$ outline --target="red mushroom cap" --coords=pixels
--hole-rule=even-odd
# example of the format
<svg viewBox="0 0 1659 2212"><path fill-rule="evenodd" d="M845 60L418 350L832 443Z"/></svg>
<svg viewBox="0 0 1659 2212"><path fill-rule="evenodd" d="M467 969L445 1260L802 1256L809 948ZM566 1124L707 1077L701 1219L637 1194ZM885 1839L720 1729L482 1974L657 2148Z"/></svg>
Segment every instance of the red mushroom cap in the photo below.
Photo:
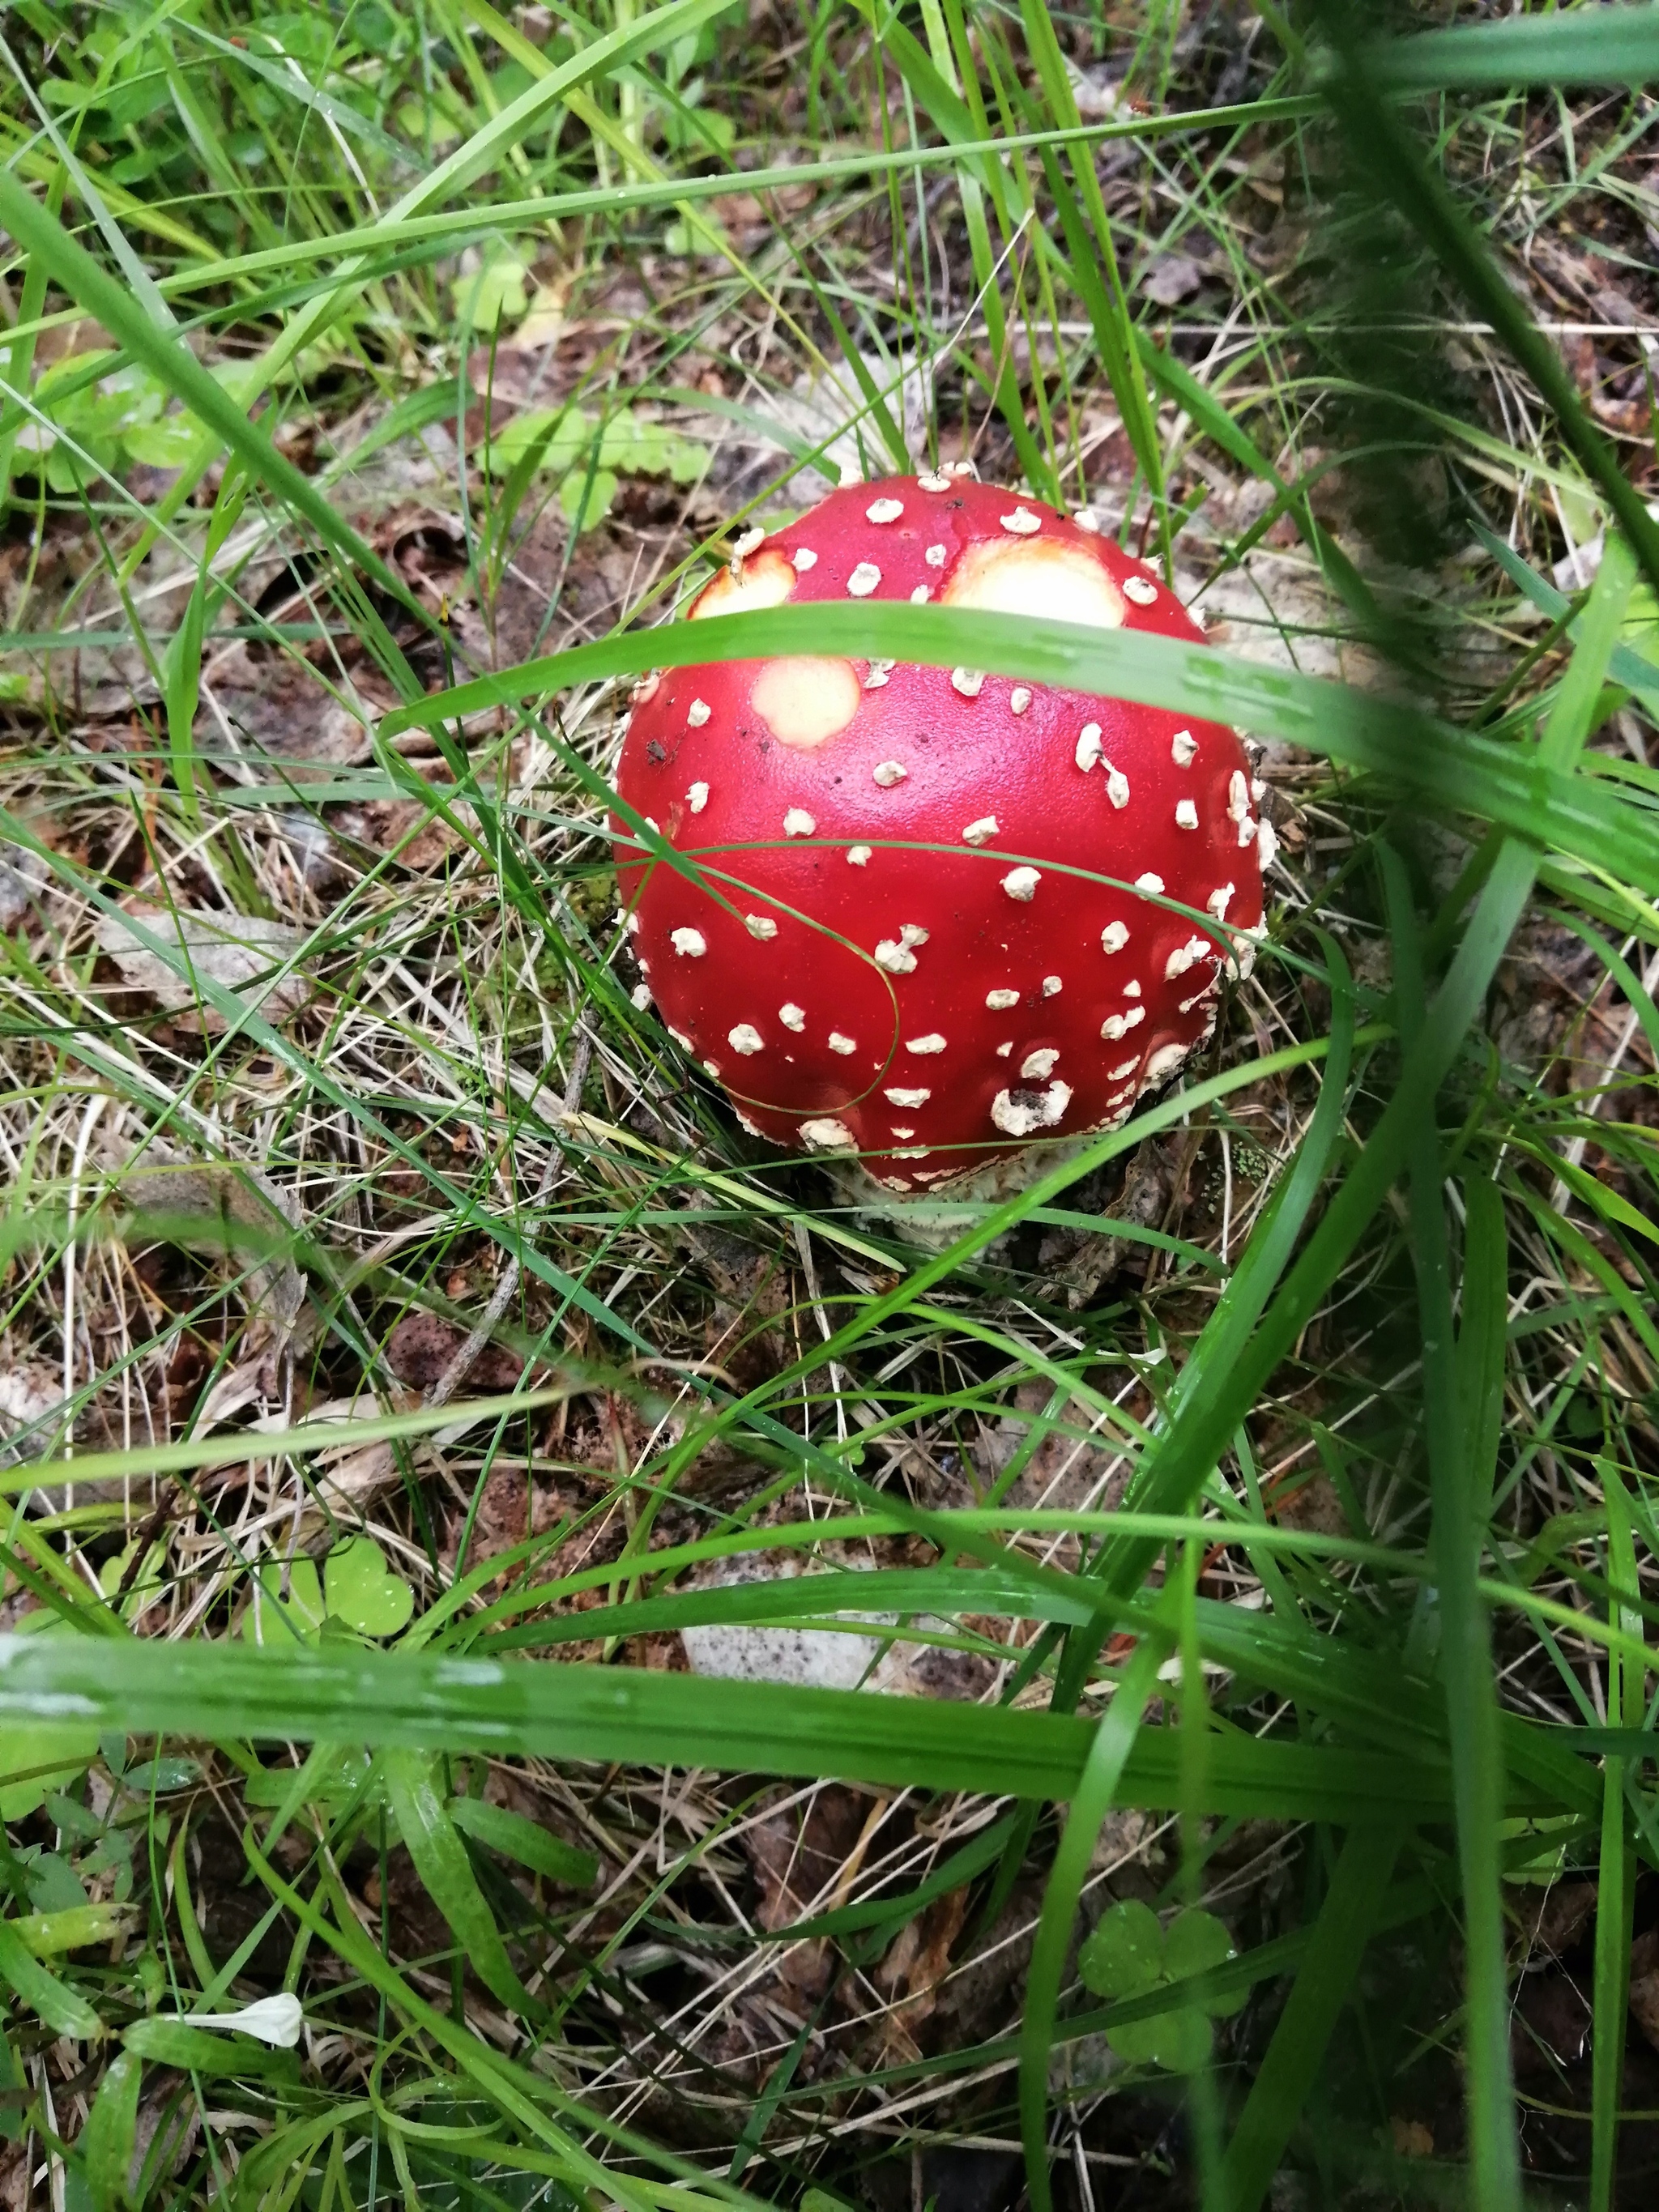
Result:
<svg viewBox="0 0 1659 2212"><path fill-rule="evenodd" d="M680 667L638 685L617 778L621 796L709 876L728 908L665 865L648 863L617 820L620 885L646 986L674 1035L732 1094L745 1127L789 1148L866 1156L884 1188L905 1194L945 1182L1023 1146L1111 1127L1211 1032L1226 948L1259 928L1271 829L1254 818L1248 761L1232 730L1143 705L957 670L833 656ZM882 597L1202 638L1171 592L1091 523L949 471L845 487L769 539L755 532L690 609L691 618L769 605ZM1214 918L1212 931L1154 900L1161 895Z"/></svg>

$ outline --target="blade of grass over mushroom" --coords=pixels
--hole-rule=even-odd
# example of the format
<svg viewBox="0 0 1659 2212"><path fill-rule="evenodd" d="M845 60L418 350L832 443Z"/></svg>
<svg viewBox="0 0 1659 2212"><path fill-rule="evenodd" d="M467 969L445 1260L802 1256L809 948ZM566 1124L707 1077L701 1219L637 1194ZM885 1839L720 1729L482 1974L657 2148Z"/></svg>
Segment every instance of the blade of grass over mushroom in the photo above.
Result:
<svg viewBox="0 0 1659 2212"><path fill-rule="evenodd" d="M1255 1990L1217 2027L1235 2146L1275 2194L1393 2178L1468 2190L1455 2132L1391 2167L1387 2124L1443 2112L1491 2051L1461 1967L1502 1876L1513 1922L1557 1865L1597 1881L1593 2046L1534 2117L1588 2205L1638 2178L1615 2172L1629 1922L1658 1860L1640 1696L1653 1639L1651 1147L1659 676L1610 501L1498 326L1395 220L1332 125L1332 88L1423 159L1640 498L1652 487L1641 335L1646 104L1625 86L1659 10L1582 6L1390 41L1347 9L1368 83L1276 8L660 9L631 0L585 15L442 1L93 16L75 41L14 10L0 52L0 161L411 591L414 612L68 295L16 240L0 485L13 520L0 790L0 1698L84 1692L108 1724L82 1779L29 1756L0 1905L83 2013L18 2016L0 2035L0 2196L23 2126L93 2208L225 2195L266 2212L537 2191L655 2212L900 2196L951 2148L1134 2157L1148 2203L1243 2212L1169 2069L1118 2069L1113 2038ZM674 1039L659 956L614 890L635 850L728 907L771 852L613 801L616 678L644 666L805 652L993 670L1237 724L1277 831L1269 942L1170 1091L1036 1188L882 1215L859 1204L855 1171L765 1146L732 1122L730 1088ZM810 634L669 619L701 570L758 522L770 536L862 438L872 466L969 455L1011 499L1065 492L1125 549L1158 544L1224 650L1065 632L926 606L830 605ZM1238 1954L1222 1969L1106 2006L1030 1981L1022 2054L1017 1943L1094 1747L1127 1718L1159 1592L1130 1563L1198 1565L1181 1581L1182 1688L1135 1734L1076 1901L1052 1883L1044 1938L1179 1873L1165 1904L1223 1914ZM1461 1771L1403 1181L1427 1127L1462 1325L1437 1468L1494 1471L1462 1597L1490 1614L1501 1704L1484 1778ZM247 1237L135 1203L148 1154L185 1154L211 1176L258 1173L285 1224ZM156 916L211 908L285 924L295 950L228 1000ZM282 1978L304 2004L303 2095L190 2024ZM337 1613L315 1644L244 1637L255 1589L308 1621L338 1553L410 1587L407 1625ZM1343 278L1379 238L1391 268L1425 265L1423 375L1352 325ZM1410 859L1429 981L1413 1009L1380 894L1382 840ZM678 1670L799 1654L884 1687L830 1698ZM895 841L866 876L818 820L820 872L837 885L939 874L945 842ZM700 472L618 475L593 520L602 441L696 441ZM152 1960L208 2076L197 2087L119 2026L156 2009ZM581 468L499 439L541 401L583 411ZM127 1905L30 1911L42 1881L106 1880L131 1841ZM1393 1877L1338 1911L1356 1858L1405 1821ZM1385 474L1419 536L1381 556L1368 489ZM1121 863L1056 870L1036 896L1113 893ZM293 1334L273 1340L269 1271L299 1284ZM418 1850L402 1851L386 1776L414 1790ZM1046 2146L1022 2112L1050 2039ZM1158 923L1206 931L1205 901L1163 896ZM376 609L415 675L386 681ZM272 980L312 994L297 1014L258 996Z"/></svg>
<svg viewBox="0 0 1659 2212"><path fill-rule="evenodd" d="M453 688L392 710L379 725L382 738L550 696L573 684L648 669L825 649L974 667L1244 725L1386 777L1430 805L1478 814L1629 878L1659 877L1659 827L1624 798L1568 773L1534 748L1499 744L1345 686L1141 633L1091 630L1016 617L869 603L863 605L778 608L619 635Z"/></svg>

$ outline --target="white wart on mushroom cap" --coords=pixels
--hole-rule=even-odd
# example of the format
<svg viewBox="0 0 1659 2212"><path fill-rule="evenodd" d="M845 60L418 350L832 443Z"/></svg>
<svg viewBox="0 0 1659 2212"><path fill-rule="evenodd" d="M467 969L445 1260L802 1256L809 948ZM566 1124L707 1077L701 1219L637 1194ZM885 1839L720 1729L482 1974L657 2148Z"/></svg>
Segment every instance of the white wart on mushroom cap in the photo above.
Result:
<svg viewBox="0 0 1659 2212"><path fill-rule="evenodd" d="M1070 1137L1120 1119L1212 1029L1224 965L1262 921L1259 824L1243 749L1231 729L1121 701L1035 685L969 668L800 655L666 670L634 706L617 776L620 794L692 865L710 868L710 890L641 852L617 821L619 884L637 920L628 949L647 968L659 1015L701 1063L714 1062L750 1128L793 1151L861 1154L889 1190L933 1190L1027 1144ZM730 564L693 604L690 619L771 605L911 599L924 586L937 605L1141 629L1201 643L1173 592L1105 537L1028 497L944 473L848 486Z"/></svg>

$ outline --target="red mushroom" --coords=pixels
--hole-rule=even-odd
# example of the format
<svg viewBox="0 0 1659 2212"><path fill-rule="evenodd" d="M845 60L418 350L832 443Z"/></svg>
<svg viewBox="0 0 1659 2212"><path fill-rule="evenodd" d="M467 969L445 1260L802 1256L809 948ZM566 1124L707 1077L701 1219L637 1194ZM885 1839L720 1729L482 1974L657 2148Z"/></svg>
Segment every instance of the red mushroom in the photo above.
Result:
<svg viewBox="0 0 1659 2212"><path fill-rule="evenodd" d="M621 796L710 876L726 907L665 866L648 864L618 820L620 883L643 986L676 1037L732 1094L744 1127L792 1149L864 1157L886 1191L936 1188L1026 1146L1112 1127L1211 1033L1226 951L1258 934L1272 830L1255 817L1248 762L1232 730L1149 707L953 669L831 657L789 657L673 669L638 685L617 778ZM951 471L844 487L771 538L755 530L691 606L690 618L771 605L883 597L1202 638L1173 593L1094 525ZM1160 898L1212 918L1203 927Z"/></svg>

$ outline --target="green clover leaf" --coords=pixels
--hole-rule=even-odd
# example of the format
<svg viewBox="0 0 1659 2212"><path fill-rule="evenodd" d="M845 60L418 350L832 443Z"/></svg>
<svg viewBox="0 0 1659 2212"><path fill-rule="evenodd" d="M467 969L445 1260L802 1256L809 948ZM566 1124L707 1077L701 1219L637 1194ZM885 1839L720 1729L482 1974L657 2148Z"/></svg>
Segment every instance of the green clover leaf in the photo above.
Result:
<svg viewBox="0 0 1659 2212"><path fill-rule="evenodd" d="M1156 1914L1140 1900L1126 1900L1109 1909L1079 1953L1079 1968L1088 1988L1109 1998L1127 1998L1143 1994L1164 1979L1164 1936Z"/></svg>
<svg viewBox="0 0 1659 2212"><path fill-rule="evenodd" d="M1079 1969L1088 1989L1106 1998L1124 2002L1219 1966L1235 1954L1231 1936L1220 1919L1200 1910L1182 1913L1165 1932L1152 1910L1139 1900L1127 1900L1109 1909L1079 1951ZM1208 2062L1214 2038L1210 2018L1227 2016L1241 2008L1245 1992L1235 1996L1208 1999L1106 2029L1109 2045L1124 2060L1183 2074L1199 2071Z"/></svg>
<svg viewBox="0 0 1659 2212"><path fill-rule="evenodd" d="M371 1537L358 1534L333 1548L325 1563L323 1585L328 1614L367 1637L392 1636L406 1626L413 1613L414 1595L409 1583L388 1566L384 1554Z"/></svg>
<svg viewBox="0 0 1659 2212"><path fill-rule="evenodd" d="M292 1560L288 1574L289 1595L283 1597L283 1565L280 1560L267 1558L258 1568L251 1604L242 1617L244 1638L258 1645L291 1649L296 1642L313 1644L318 1642L325 1611L320 1581L314 1561L302 1553Z"/></svg>

